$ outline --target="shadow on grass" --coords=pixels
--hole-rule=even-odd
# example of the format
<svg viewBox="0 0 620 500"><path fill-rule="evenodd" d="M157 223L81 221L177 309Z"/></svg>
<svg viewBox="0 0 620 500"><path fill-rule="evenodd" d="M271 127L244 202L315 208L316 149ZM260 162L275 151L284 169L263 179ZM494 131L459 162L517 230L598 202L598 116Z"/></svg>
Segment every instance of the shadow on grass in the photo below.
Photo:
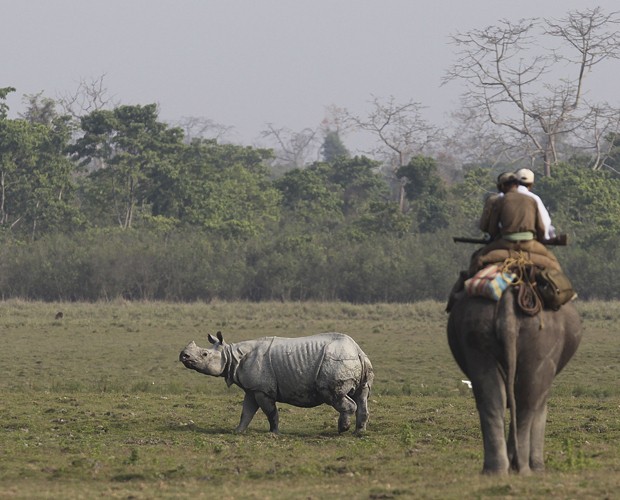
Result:
<svg viewBox="0 0 620 500"><path fill-rule="evenodd" d="M178 426L170 425L159 429L165 431L172 431L207 435L240 436L244 436L248 437L253 436L261 437L266 436L271 436L275 438L285 438L320 439L362 439L368 436L368 433L360 434L355 434L351 431L340 433L335 430L328 430L318 431L297 429L288 431L286 429L282 430L277 435L269 433L268 429L262 429L258 427L248 429L243 433L237 433L234 429L217 426L207 428L193 424Z"/></svg>
<svg viewBox="0 0 620 500"><path fill-rule="evenodd" d="M207 428L199 426L193 424L187 425L174 425L170 424L159 429L162 431L171 431L191 433L199 434L216 435L228 435L235 434L234 431L228 428L219 427L213 427Z"/></svg>

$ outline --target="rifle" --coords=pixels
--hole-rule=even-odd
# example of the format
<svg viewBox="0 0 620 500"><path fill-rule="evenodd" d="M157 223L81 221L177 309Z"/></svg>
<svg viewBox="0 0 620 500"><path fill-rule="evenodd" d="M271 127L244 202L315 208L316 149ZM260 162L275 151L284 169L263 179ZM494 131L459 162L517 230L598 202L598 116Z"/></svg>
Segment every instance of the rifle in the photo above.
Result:
<svg viewBox="0 0 620 500"><path fill-rule="evenodd" d="M542 240L541 243L547 246L566 246L568 242L568 234L561 234L557 236L546 240ZM483 238L456 237L455 237L453 237L453 242L472 243L485 245L491 242L493 240L487 240Z"/></svg>

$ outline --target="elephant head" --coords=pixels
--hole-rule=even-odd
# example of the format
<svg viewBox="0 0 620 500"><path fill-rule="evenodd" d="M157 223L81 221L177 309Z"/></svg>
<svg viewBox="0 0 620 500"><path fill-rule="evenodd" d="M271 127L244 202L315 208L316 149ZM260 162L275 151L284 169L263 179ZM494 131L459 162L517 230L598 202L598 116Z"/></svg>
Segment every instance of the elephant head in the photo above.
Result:
<svg viewBox="0 0 620 500"><path fill-rule="evenodd" d="M483 473L506 473L511 468L521 473L544 469L543 449L548 397L553 380L575 353L581 339L580 318L573 304L566 304L556 311L544 310L534 316L524 315L517 306L516 291L511 287L503 295L498 303L484 298L463 296L451 308L447 329L449 346L458 365L471 381L483 435L484 457ZM507 441L504 420L507 405L510 411L510 425Z"/></svg>

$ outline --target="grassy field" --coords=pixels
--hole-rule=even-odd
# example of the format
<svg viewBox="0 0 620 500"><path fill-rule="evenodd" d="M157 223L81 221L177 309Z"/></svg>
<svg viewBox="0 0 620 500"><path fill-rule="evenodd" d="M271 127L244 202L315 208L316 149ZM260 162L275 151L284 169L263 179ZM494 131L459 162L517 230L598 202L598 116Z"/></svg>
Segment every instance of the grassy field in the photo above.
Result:
<svg viewBox="0 0 620 500"><path fill-rule="evenodd" d="M336 303L252 304L245 303L179 304L151 303L49 304L13 301L0 303L0 369L0 498L316 498L613 498L620 490L620 303L579 303L584 322L584 339L576 356L556 381L550 403L546 444L547 472L537 476L481 477L482 446L474 400L448 350L445 333L446 316L440 303L353 305ZM191 339L206 347L206 335L219 330L229 343L267 335L300 336L326 331L341 331L355 338L372 360L376 374L368 432L362 437L337 433L337 412L327 406L307 410L280 404L280 437L270 435L266 418L259 412L244 436L232 433L239 420L243 392L237 387L226 388L224 381L185 369L178 360L178 353ZM63 319L55 319L56 312L63 311Z"/></svg>

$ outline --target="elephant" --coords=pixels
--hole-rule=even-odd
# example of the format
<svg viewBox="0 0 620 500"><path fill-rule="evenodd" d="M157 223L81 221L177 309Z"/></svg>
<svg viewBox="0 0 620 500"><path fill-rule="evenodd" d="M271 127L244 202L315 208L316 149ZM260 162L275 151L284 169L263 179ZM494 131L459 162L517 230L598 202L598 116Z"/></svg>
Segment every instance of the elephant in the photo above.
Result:
<svg viewBox="0 0 620 500"><path fill-rule="evenodd" d="M484 455L483 474L504 474L511 470L523 474L544 470L544 440L549 392L554 379L575 353L581 340L581 321L573 302L566 303L558 310L543 309L534 316L526 315L519 309L516 287L509 287L497 302L481 297L468 296L461 292L451 308L447 326L448 343L454 359L471 382L482 431ZM510 412L509 433L506 441L505 415L507 406Z"/></svg>

